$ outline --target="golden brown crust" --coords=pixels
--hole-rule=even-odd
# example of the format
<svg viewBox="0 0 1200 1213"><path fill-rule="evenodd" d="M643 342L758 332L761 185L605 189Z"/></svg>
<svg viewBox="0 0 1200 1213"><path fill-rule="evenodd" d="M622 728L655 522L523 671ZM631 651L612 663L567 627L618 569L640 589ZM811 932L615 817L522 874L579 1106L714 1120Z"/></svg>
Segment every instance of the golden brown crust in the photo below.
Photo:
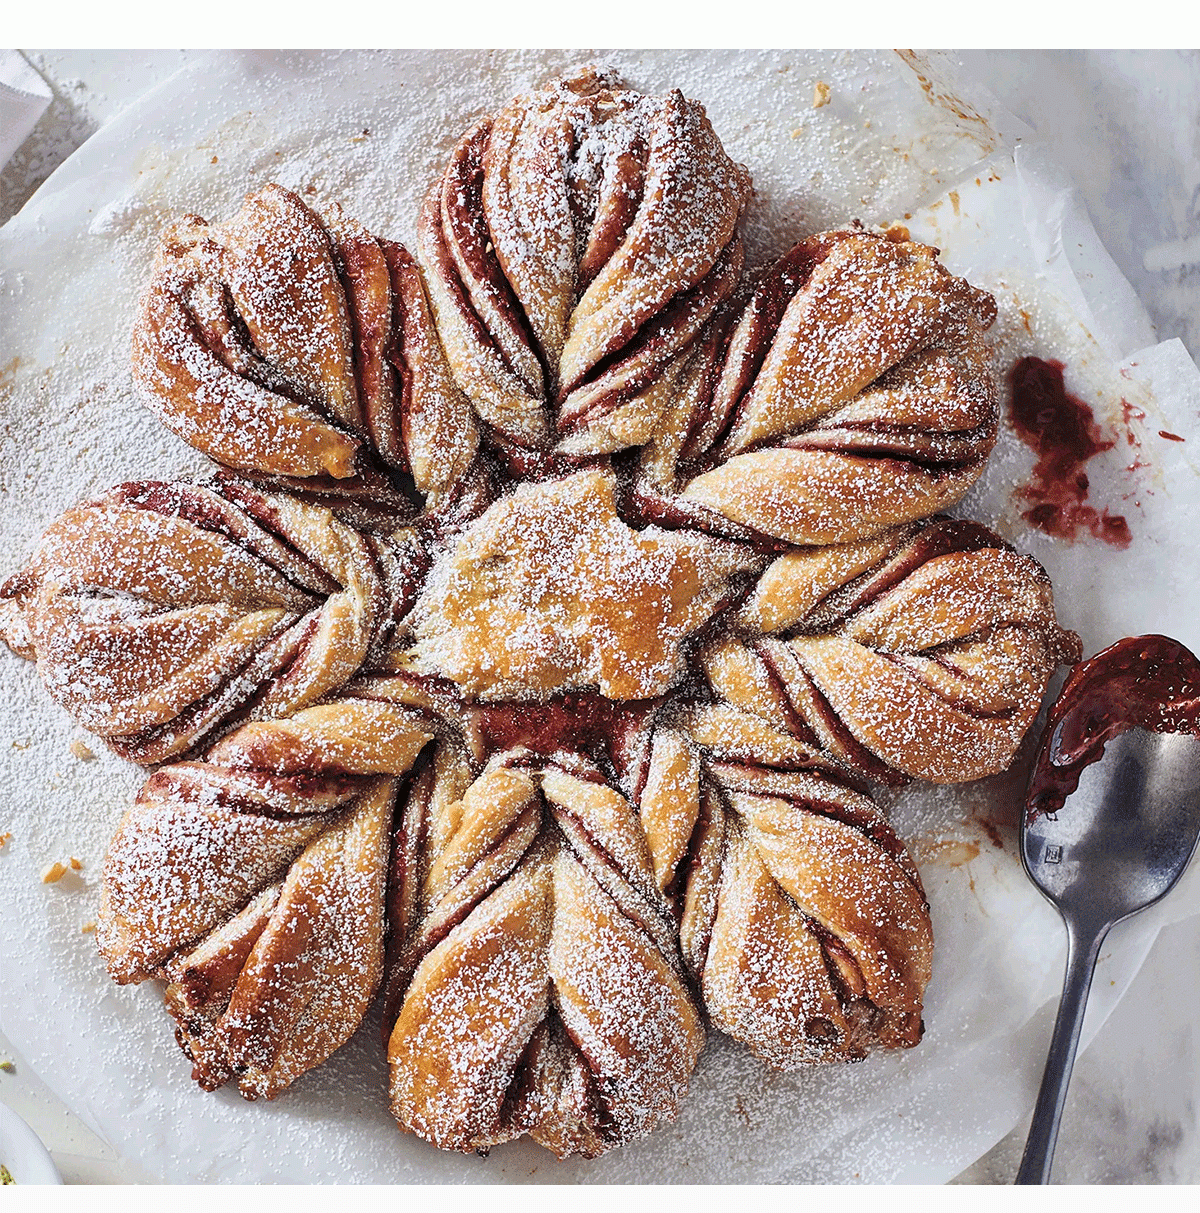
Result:
<svg viewBox="0 0 1200 1213"><path fill-rule="evenodd" d="M345 493L371 495L378 479L373 460L412 476L419 494L438 499L466 472L478 442L468 404L452 381L412 259L400 245L378 240L338 208L322 219L289 190L270 185L247 197L241 211L226 225L209 224L193 215L166 229L133 333L133 379L148 407L184 440L226 467L296 481L331 481ZM380 502L391 504L385 485L374 491Z"/></svg>
<svg viewBox="0 0 1200 1213"><path fill-rule="evenodd" d="M517 99L497 115L482 120L463 137L422 215L420 246L434 307L456 380L486 422L519 447L547 448L556 429L564 451L582 455L612 451L647 440L667 399L654 386L736 284L743 256L735 225L749 194L749 174L729 160L699 106L676 91L659 99L624 89L590 71Z"/></svg>
<svg viewBox="0 0 1200 1213"><path fill-rule="evenodd" d="M358 440L335 422L358 412L349 352L349 324L327 237L313 214L296 196L274 185L248 198L245 209L226 230L214 229L193 215L164 231L153 275L133 333L133 378L148 406L183 439L227 466L301 476L328 474L339 479L353 475ZM311 331L321 339L297 349Z"/></svg>
<svg viewBox="0 0 1200 1213"><path fill-rule="evenodd" d="M658 883L672 892L678 916L681 948L713 1024L741 1041L770 1064L783 1068L860 1057L873 1048L909 1047L919 1041L923 993L930 974L932 935L928 911L916 867L883 815L843 767L821 753L792 754L792 770L781 769L779 756L750 732L738 736L727 712L721 729L690 728L699 744L684 756L685 734L669 726L659 727L647 755L638 806L653 853ZM663 786L674 782L670 831L661 827Z"/></svg>
<svg viewBox="0 0 1200 1213"><path fill-rule="evenodd" d="M742 306L718 312L687 365L677 370L678 389L643 460L643 474L661 490L680 493L675 508L699 521L722 519L755 535L800 545L844 543L932 513L958 501L979 475L995 440L998 411L983 333L996 313L992 298L949 274L928 246L851 228L810 236L763 274Z"/></svg>
<svg viewBox="0 0 1200 1213"><path fill-rule="evenodd" d="M461 535L418 602L414 617L418 643L405 662L406 668L451 679L468 695L486 700L530 698L590 686L612 699L647 699L667 691L683 675L683 645L721 605L730 578L758 569L762 561L753 552L699 536L650 529L639 534L621 520L616 509L616 479L610 472L582 471L557 481L522 487L491 507Z"/></svg>
<svg viewBox="0 0 1200 1213"><path fill-rule="evenodd" d="M742 400L723 449L731 455L808 428L818 419L840 414L853 402L845 421L862 421L883 411L859 397L864 391L891 392L886 415L894 425L933 424L952 433L969 432L993 419L994 397L978 391L971 379L979 377L980 329L990 323L996 311L991 298L953 277L937 262L935 249L911 241L899 243L872 233L850 230L813 237L806 244L827 246L804 283L791 298L761 366ZM896 409L897 399L909 401L912 416ZM955 354L966 362L956 376ZM936 387L936 411L929 408Z"/></svg>
<svg viewBox="0 0 1200 1213"><path fill-rule="evenodd" d="M128 483L65 514L47 531L29 567L6 585L47 690L86 727L105 737L125 756L149 764L186 752L245 707L262 718L286 716L346 683L389 623L384 567L389 545L344 526L326 509L283 495L266 494L227 477L206 484L149 482Z"/></svg>
<svg viewBox="0 0 1200 1213"><path fill-rule="evenodd" d="M236 807L204 801L203 792L211 786L207 771L197 771L192 764L180 764L156 773L144 787L110 843L106 859L96 941L114 979L125 982L145 980L180 948L189 945L219 927L277 877L323 829L322 814L297 810L278 817L271 814L279 798L256 782L230 789L237 797ZM326 797L322 809L334 809L349 798L352 789L342 788ZM288 794L289 808L296 799Z"/></svg>
<svg viewBox="0 0 1200 1213"><path fill-rule="evenodd" d="M307 708L286 721L247 725L226 739L205 761L165 767L150 778L111 843L106 859L96 941L114 979L127 983L160 974L167 978L166 1003L200 1084L211 1090L235 1076L245 1098L273 1097L338 1048L356 1030L381 983L384 963L385 900L396 783L431 737L411 710L391 705L350 701ZM313 773L312 754L321 753L320 773Z"/></svg>
<svg viewBox="0 0 1200 1213"><path fill-rule="evenodd" d="M800 740L820 746L869 777L887 781L911 776L944 783L979 778L1005 768L1037 713L1048 678L1061 661L1078 659L1078 639L1057 625L1049 579L1035 559L1011 551L997 536L977 524L936 519L915 527L900 527L868 543L785 554L776 561L742 610L743 622L777 629L778 635L752 639L728 636L714 643L702 658L712 687L723 700L758 714Z"/></svg>
<svg viewBox="0 0 1200 1213"><path fill-rule="evenodd" d="M650 854L636 816L624 796L596 781L594 771L528 764L525 755L498 756L450 814L458 824L424 875L424 918L417 926L392 978L400 991L388 1045L393 1111L402 1126L446 1149L480 1150L527 1132L561 1155L581 1153L589 1157L643 1134L674 1115L703 1042L701 1021L683 976L670 917L654 882Z"/></svg>
<svg viewBox="0 0 1200 1213"><path fill-rule="evenodd" d="M358 1028L382 979L386 864L395 782L382 779L360 798L351 814L329 827L291 865L271 917L250 952L216 1032L224 1041L243 1096L272 1098L342 1045Z"/></svg>

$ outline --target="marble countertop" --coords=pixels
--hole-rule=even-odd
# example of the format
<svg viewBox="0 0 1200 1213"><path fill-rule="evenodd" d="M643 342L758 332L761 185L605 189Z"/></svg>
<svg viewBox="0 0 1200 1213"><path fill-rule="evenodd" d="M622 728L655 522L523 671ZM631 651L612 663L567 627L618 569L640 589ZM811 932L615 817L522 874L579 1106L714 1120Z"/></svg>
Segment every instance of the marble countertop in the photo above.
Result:
<svg viewBox="0 0 1200 1213"><path fill-rule="evenodd" d="M970 74L1049 143L1081 192L1101 239L1144 303L1161 339L1180 337L1194 359L1200 357L1200 52L977 51L960 55ZM1200 1018L1196 1013L1200 983L1200 916L1164 928L1132 987L1076 1065L1055 1161L1055 1183L1200 1183ZM42 51L25 53L53 90L54 100L31 135L0 174L0 223L7 222L58 165L110 118L201 51ZM118 1183L150 1180L98 1138L49 1091L0 1034L0 1061L11 1061L11 1068L0 1068L0 1098L27 1120L45 1141L67 1183ZM957 1178L955 1183L1009 1183L1016 1170L1027 1126L1023 1123Z"/></svg>

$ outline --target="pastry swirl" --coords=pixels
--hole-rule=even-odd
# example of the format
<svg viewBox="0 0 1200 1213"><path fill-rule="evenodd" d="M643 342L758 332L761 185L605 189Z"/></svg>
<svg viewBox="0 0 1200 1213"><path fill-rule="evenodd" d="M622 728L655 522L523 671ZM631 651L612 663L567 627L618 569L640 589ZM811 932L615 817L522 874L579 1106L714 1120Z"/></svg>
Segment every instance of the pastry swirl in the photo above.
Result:
<svg viewBox="0 0 1200 1213"><path fill-rule="evenodd" d="M107 739L115 752L140 763L157 763L194 749L242 713L261 718L288 716L342 686L374 652L385 651L398 619L410 607L412 583L422 560L420 547L406 531L387 537L363 534L338 521L329 510L283 494L269 494L226 474L206 482L129 482L69 511L47 531L29 566L0 589L4 602L3 635L25 655L35 659L46 690L87 728Z"/></svg>
<svg viewBox="0 0 1200 1213"><path fill-rule="evenodd" d="M708 647L701 659L711 687L720 699L757 714L804 743L822 749L870 779L892 784L912 777L946 783L980 778L1006 768L1037 713L1049 676L1061 662L1079 660L1078 638L1057 625L1049 577L1034 559L1015 552L991 531L975 523L936 518L926 522L895 528L869 541L786 552L767 569L737 615L739 624L759 635L728 634Z"/></svg>
<svg viewBox="0 0 1200 1213"><path fill-rule="evenodd" d="M415 263L402 245L376 238L339 209L323 219L292 192L272 184L247 198L237 217L221 226L190 215L165 229L134 333L132 378L150 410L185 441L227 468L265 475L303 489L369 495L400 513L409 503L379 471L409 479L419 496L436 502L450 491L471 464L477 441L472 411L450 375Z"/></svg>
<svg viewBox="0 0 1200 1213"><path fill-rule="evenodd" d="M402 1126L446 1149L479 1150L526 1133L561 1156L577 1152L589 1158L641 1135L674 1115L705 1040L701 1017L684 975L671 915L656 885L646 842L632 806L591 765L571 756L541 761L523 750L498 753L457 802L445 807L452 826L419 820L430 799L414 798L406 812L406 832L441 834L413 878L420 914L391 975L388 1053L393 1111Z"/></svg>
<svg viewBox="0 0 1200 1213"><path fill-rule="evenodd" d="M700 106L675 91L664 97L645 97L590 71L515 100L500 113L482 120L464 136L422 210L419 248L428 277L431 299L455 378L502 449L542 453L554 445L571 456L617 451L646 441L666 400L660 384L664 370L687 348L719 303L734 290L744 260L736 222L749 194L749 175L727 157Z"/></svg>
<svg viewBox="0 0 1200 1213"><path fill-rule="evenodd" d="M678 375L676 394L642 459L646 505L666 497L682 522L738 537L800 545L847 542L923 517L958 501L979 476L995 441L999 413L982 335L995 316L994 299L946 271L930 247L853 228L820 234L803 241L762 275L743 307L724 310Z"/></svg>
<svg viewBox="0 0 1200 1213"><path fill-rule="evenodd" d="M351 700L308 707L286 720L248 724L212 750L205 761L165 766L150 777L111 841L106 859L96 941L114 979L128 983L159 975L167 979L166 1006L178 1024L177 1039L194 1064L193 1077L210 1090L236 1077L243 1096L272 1098L335 1050L358 1028L382 980L388 860L397 783L430 737L415 714L403 707Z"/></svg>

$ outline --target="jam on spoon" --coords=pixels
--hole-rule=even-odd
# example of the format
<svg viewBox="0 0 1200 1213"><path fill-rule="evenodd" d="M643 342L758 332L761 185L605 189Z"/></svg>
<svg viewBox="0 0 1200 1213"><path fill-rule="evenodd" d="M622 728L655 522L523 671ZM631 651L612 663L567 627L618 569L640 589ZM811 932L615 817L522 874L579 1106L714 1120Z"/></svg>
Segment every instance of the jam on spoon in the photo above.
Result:
<svg viewBox="0 0 1200 1213"><path fill-rule="evenodd" d="M1163 635L1151 635L1124 638L1074 668L1050 712L1026 798L1027 817L1057 812L1078 786L1081 772L1101 757L1107 742L1134 727L1152 732L1200 734L1200 660L1180 643Z"/></svg>

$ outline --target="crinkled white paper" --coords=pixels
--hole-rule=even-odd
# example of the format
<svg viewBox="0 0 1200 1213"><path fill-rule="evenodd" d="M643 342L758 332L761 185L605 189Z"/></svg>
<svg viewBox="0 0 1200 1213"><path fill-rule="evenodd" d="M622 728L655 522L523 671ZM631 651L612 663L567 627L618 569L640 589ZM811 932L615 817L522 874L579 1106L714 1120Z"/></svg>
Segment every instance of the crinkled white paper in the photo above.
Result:
<svg viewBox="0 0 1200 1213"><path fill-rule="evenodd" d="M615 64L630 84L655 91L675 86L702 101L727 148L753 171L757 191L745 225L752 259L765 260L808 232L849 220L906 222L916 237L938 244L948 265L997 294L997 366L1032 353L1065 361L1069 388L1089 400L1117 446L1088 464L1093 504L1127 516L1134 542L1123 552L1084 538L1071 545L1028 530L1012 492L1026 480L1034 456L1005 428L988 471L959 511L989 523L1051 571L1062 621L1079 632L1089 653L1126 634L1160 630L1200 650L1193 584L1200 561L1200 376L1178 341L1158 345L1137 299L1099 245L1082 209L1019 122L969 94L950 60L875 53L620 53L216 55L181 72L87 142L0 233L0 488L4 494L2 573L16 570L52 517L77 499L124 479L174 475L201 462L139 408L129 391L127 345L133 308L161 223L184 210L225 218L249 189L275 179L320 203L337 200L378 233L411 241L418 201L470 119L551 75L586 61ZM1024 878L1013 843L1024 769L959 789L912 788L895 798L893 817L919 859L932 906L937 948L921 1047L848 1067L776 1076L724 1038L711 1040L677 1122L597 1162L559 1162L528 1142L495 1149L487 1160L443 1154L398 1131L386 1110L386 1077L377 1021L275 1103L246 1104L230 1090L207 1095L191 1083L154 985L123 989L108 981L85 924L95 917L103 847L142 776L105 753L85 762L69 746L87 737L43 694L33 667L5 653L0 728L0 829L14 835L0 854L1 1019L4 1031L44 1079L121 1153L167 1181L945 1181L1009 1131L1033 1103L1061 976L1066 940L1055 913ZM1090 1037L1125 990L1162 923L1200 911L1200 880L1196 866L1161 905L1116 929L1101 959L1085 1035ZM43 868L72 854L85 866L52 886L39 882ZM816 81L829 85L829 105L813 107Z"/></svg>

